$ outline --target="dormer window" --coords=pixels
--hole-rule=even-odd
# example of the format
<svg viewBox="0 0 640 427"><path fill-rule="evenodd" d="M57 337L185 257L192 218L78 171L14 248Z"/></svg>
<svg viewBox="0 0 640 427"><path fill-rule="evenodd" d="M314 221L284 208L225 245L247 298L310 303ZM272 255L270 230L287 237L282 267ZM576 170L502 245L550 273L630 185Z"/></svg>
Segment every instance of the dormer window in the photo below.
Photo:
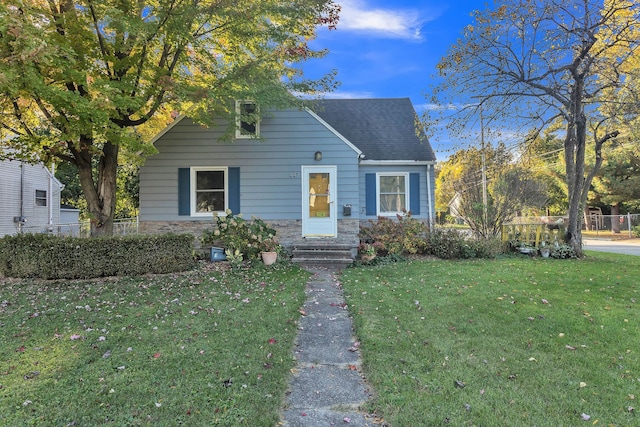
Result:
<svg viewBox="0 0 640 427"><path fill-rule="evenodd" d="M256 103L252 101L236 101L236 138L254 138L259 136L260 130L260 125L259 110Z"/></svg>

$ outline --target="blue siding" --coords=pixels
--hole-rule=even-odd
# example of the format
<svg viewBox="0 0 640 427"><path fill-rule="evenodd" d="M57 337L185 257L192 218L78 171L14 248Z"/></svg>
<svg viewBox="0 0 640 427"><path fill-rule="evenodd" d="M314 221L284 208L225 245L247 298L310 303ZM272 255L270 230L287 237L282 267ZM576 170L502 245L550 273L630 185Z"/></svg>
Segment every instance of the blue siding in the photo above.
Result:
<svg viewBox="0 0 640 427"><path fill-rule="evenodd" d="M409 173L410 200L410 208L414 217L420 219L429 219L430 212L434 212L434 187L433 166L421 165L382 165L378 164L374 165L360 164L360 186L366 190L362 192L360 201L361 209L361 219L372 219L376 217L377 209L377 201L375 198L377 194L376 185L376 173ZM427 182L428 178L431 183L430 188L431 194L431 198L428 197L429 186ZM373 188L373 196L370 192L369 188ZM431 207L428 205L431 200Z"/></svg>
<svg viewBox="0 0 640 427"><path fill-rule="evenodd" d="M229 206L233 211L240 210L245 217L257 216L266 220L289 219L301 219L302 199L302 182L301 169L303 165L312 166L337 165L338 182L338 215L342 219L342 205L352 204L352 218L357 219L360 214L360 189L357 153L306 111L286 110L272 113L263 119L260 126L263 140L236 140L231 143L219 141L225 130L224 123L206 129L186 117L156 141L155 145L159 153L147 158L140 174L140 218L144 221L209 220L211 218L179 216L176 207L181 205L182 192L177 190L175 168L184 169L200 166L229 167ZM315 161L313 156L316 151L323 151L322 161ZM234 188L234 173L237 179L242 184Z"/></svg>

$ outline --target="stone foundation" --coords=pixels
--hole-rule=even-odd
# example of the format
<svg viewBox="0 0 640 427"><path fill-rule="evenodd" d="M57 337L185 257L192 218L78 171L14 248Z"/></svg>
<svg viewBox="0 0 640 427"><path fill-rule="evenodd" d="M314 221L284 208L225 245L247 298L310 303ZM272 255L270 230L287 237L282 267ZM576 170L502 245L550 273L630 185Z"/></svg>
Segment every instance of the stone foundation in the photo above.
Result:
<svg viewBox="0 0 640 427"><path fill-rule="evenodd" d="M213 228L215 223L212 221L139 221L139 233L143 234L188 233L195 235L194 247L201 248L200 238L204 230ZM277 238L284 247L288 249L298 243L304 242L315 238L306 239L302 237L302 224L301 220L268 220L267 223L277 231ZM323 240L330 241L335 243L352 245L354 248L358 246L359 240L358 236L360 221L357 219L343 219L338 221L338 236L335 238L324 238Z"/></svg>

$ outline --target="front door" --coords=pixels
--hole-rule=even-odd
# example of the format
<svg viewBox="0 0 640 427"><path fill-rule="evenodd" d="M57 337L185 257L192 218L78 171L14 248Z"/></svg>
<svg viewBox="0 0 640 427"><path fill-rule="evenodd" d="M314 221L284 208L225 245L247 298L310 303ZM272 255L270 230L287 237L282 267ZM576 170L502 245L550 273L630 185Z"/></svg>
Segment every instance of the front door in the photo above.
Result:
<svg viewBox="0 0 640 427"><path fill-rule="evenodd" d="M335 237L337 233L337 208L336 203L337 197L336 166L302 166L302 207L303 211L302 220L302 233L304 237Z"/></svg>

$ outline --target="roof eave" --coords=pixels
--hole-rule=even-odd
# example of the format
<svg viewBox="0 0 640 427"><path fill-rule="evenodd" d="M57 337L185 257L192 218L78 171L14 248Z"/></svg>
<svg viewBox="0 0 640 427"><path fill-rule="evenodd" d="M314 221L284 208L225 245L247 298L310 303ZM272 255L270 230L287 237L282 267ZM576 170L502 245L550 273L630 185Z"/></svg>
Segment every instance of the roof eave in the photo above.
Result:
<svg viewBox="0 0 640 427"><path fill-rule="evenodd" d="M405 166L418 166L435 165L436 161L434 160L367 160L365 159L360 162L361 165L382 165Z"/></svg>

